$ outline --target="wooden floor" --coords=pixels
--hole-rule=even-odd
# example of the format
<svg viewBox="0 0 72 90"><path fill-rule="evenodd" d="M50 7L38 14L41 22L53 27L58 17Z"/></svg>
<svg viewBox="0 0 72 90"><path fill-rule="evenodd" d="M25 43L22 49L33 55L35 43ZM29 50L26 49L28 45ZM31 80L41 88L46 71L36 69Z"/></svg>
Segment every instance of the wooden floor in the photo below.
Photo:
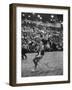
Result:
<svg viewBox="0 0 72 90"><path fill-rule="evenodd" d="M54 52L45 52L45 54L41 60L40 61L38 65L37 70L33 72L32 70L34 69L33 58L35 57L36 53L27 54L27 58L28 56L27 60L22 60L22 62L21 65L22 63L21 68L21 76L23 77L27 77L31 76L29 77L34 76L48 76L55 75L53 76L58 75L63 75L63 52L61 51L58 52L58 51Z"/></svg>

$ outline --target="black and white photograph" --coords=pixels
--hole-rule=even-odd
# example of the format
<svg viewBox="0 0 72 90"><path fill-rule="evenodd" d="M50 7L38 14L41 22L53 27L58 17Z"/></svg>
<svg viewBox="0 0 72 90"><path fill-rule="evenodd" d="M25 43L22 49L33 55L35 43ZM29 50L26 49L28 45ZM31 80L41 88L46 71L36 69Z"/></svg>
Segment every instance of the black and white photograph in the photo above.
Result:
<svg viewBox="0 0 72 90"><path fill-rule="evenodd" d="M12 38L10 45L11 52L10 63L10 84L13 85L33 85L37 85L62 83L66 83L70 82L70 8L68 7L57 6L39 5L17 4L13 4L12 3L10 16L11 22L10 26L11 32L10 31L11 36L11 40ZM12 16L13 14L13 18Z"/></svg>
<svg viewBox="0 0 72 90"><path fill-rule="evenodd" d="M50 14L46 13L48 14L38 13L26 13L22 12L21 15L21 56L22 54L21 59L21 75L22 77L37 76L48 76L55 75L53 76L58 75L63 75L63 15L61 14L52 14L52 13Z"/></svg>

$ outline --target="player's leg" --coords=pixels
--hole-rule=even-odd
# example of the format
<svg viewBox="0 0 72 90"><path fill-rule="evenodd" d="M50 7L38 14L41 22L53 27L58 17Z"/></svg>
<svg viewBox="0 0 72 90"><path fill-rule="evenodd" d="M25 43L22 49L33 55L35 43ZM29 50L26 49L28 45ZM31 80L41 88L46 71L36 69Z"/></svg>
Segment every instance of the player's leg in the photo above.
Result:
<svg viewBox="0 0 72 90"><path fill-rule="evenodd" d="M24 58L22 54L22 56L22 61Z"/></svg>
<svg viewBox="0 0 72 90"><path fill-rule="evenodd" d="M26 54L27 50L23 48L22 51L22 57L25 61L27 59L27 55Z"/></svg>
<svg viewBox="0 0 72 90"><path fill-rule="evenodd" d="M27 55L25 54L24 53L25 59L26 60L27 59Z"/></svg>
<svg viewBox="0 0 72 90"><path fill-rule="evenodd" d="M42 56L38 56L40 57L36 57L33 59L34 65L34 70L36 70L39 62L40 60L41 58L42 60Z"/></svg>
<svg viewBox="0 0 72 90"><path fill-rule="evenodd" d="M34 70L38 69L37 68L38 62L35 62L35 65Z"/></svg>
<svg viewBox="0 0 72 90"><path fill-rule="evenodd" d="M36 56L33 60L34 64L34 70L36 70L38 63Z"/></svg>

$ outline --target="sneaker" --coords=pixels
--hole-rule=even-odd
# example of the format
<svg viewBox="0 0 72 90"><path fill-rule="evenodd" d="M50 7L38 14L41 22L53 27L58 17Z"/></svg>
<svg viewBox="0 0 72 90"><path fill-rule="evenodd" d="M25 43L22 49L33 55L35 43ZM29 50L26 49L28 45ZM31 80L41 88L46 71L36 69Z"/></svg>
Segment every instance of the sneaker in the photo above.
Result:
<svg viewBox="0 0 72 90"><path fill-rule="evenodd" d="M30 71L34 72L37 70L33 69Z"/></svg>

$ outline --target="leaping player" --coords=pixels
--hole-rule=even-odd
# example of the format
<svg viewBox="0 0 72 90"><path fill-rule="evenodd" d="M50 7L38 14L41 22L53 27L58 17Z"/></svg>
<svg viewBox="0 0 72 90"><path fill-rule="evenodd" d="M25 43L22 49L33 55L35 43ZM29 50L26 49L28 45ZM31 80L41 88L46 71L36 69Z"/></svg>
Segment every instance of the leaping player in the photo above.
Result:
<svg viewBox="0 0 72 90"><path fill-rule="evenodd" d="M44 54L44 45L42 41L40 41L40 45L38 53L33 60L34 64L34 70L32 71L36 71L39 61L43 58Z"/></svg>

